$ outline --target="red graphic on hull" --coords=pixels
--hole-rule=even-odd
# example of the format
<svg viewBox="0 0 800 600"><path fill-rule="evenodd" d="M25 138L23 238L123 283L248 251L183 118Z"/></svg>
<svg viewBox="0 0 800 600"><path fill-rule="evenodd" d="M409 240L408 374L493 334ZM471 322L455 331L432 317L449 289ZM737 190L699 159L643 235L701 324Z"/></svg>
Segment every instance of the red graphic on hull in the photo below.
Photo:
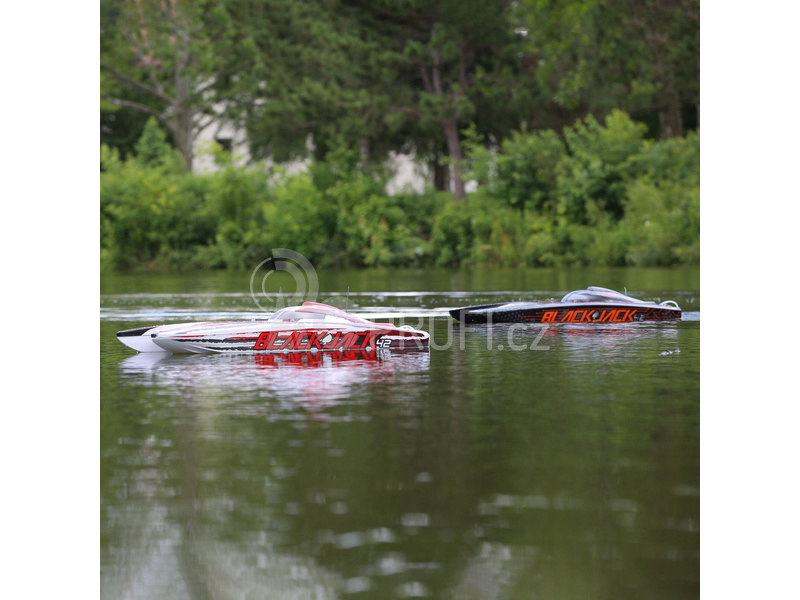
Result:
<svg viewBox="0 0 800 600"><path fill-rule="evenodd" d="M280 353L266 353L254 355L256 364L260 367L277 367L286 366L309 367L321 367L332 364L334 365L354 361L373 363L379 363L383 361L383 354L361 350L348 350L334 353L308 352Z"/></svg>
<svg viewBox="0 0 800 600"><path fill-rule="evenodd" d="M641 314L641 319L637 314L637 309L602 309L590 308L588 309L564 310L556 310L544 311L539 320L536 315L529 318L544 323L558 323L611 322L615 323L639 321L644 319L644 313Z"/></svg>
<svg viewBox="0 0 800 600"><path fill-rule="evenodd" d="M523 315L517 318L528 322L545 323L621 323L670 320L680 319L680 312L664 309L647 307L641 308L611 308L590 307L578 309L558 309L537 311L533 314Z"/></svg>
<svg viewBox="0 0 800 600"><path fill-rule="evenodd" d="M266 332L261 333L252 350L282 352L289 351L332 350L356 350L379 347L383 347L383 337L390 332L383 330L359 332L324 331Z"/></svg>

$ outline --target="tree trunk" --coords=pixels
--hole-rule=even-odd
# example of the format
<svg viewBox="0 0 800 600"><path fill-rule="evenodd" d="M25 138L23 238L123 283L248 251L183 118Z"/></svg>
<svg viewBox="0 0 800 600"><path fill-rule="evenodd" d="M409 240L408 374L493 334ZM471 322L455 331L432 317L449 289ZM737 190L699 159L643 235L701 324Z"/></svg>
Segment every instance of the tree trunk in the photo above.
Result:
<svg viewBox="0 0 800 600"><path fill-rule="evenodd" d="M454 198L455 202L459 203L466 198L465 186L462 175L462 150L458 134L456 119L446 119L443 123L446 136L449 154L451 159L453 176L452 178Z"/></svg>
<svg viewBox="0 0 800 600"><path fill-rule="evenodd" d="M679 94L674 90L670 90L669 95L669 103L665 110L661 111L659 115L661 134L662 139L675 138L683 136L683 125L681 113L681 107Z"/></svg>
<svg viewBox="0 0 800 600"><path fill-rule="evenodd" d="M362 137L359 141L359 151L361 163L365 170L369 171L371 165L370 156L370 143L368 138Z"/></svg>
<svg viewBox="0 0 800 600"><path fill-rule="evenodd" d="M175 144L178 150L184 158L187 170L192 173L193 165L193 148L194 136L192 118L191 112L186 107L180 106L175 106L173 116L171 120L172 126L171 128Z"/></svg>
<svg viewBox="0 0 800 600"><path fill-rule="evenodd" d="M443 117L442 122L445 134L452 167L452 176L454 199L457 204L466 198L465 188L462 176L462 151L457 128L458 114ZM447 97L442 80L442 60L441 51L437 49L432 52L433 63L429 78L424 64L419 66L422 74L425 88L428 93L432 93L443 98ZM451 99L453 107L457 106L455 100Z"/></svg>
<svg viewBox="0 0 800 600"><path fill-rule="evenodd" d="M175 95L172 105L175 128L174 133L176 146L183 156L186 162L186 168L191 173L193 169L193 146L195 137L193 112L190 108L190 102L194 86L192 80L187 72L191 59L190 43L188 31L184 26L176 26L175 37L177 41L174 46L175 60L174 74L175 88ZM173 0L173 10L176 8Z"/></svg>
<svg viewBox="0 0 800 600"><path fill-rule="evenodd" d="M438 191L449 191L450 187L450 172L446 165L442 165L438 156L431 162L434 182L434 188Z"/></svg>

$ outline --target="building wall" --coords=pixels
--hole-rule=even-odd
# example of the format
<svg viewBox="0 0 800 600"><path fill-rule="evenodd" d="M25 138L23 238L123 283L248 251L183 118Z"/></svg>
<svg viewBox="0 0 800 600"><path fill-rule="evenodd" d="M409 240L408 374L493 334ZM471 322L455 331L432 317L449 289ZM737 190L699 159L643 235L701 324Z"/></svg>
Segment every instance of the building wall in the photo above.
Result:
<svg viewBox="0 0 800 600"><path fill-rule="evenodd" d="M247 166L251 161L246 136L244 132L227 123L220 122L205 129L198 135L194 147L195 151L194 168L195 173L207 173L216 171L219 167L215 162L210 150L212 144L216 142L233 153L234 161L238 166ZM422 193L425 188L426 182L430 180L428 169L423 165L416 163L411 156L393 153L390 157L390 164L396 174L388 183L386 189L388 194L396 194L406 190ZM289 163L281 163L288 173L295 173L307 169L307 161L294 161ZM266 167L272 166L268 160Z"/></svg>

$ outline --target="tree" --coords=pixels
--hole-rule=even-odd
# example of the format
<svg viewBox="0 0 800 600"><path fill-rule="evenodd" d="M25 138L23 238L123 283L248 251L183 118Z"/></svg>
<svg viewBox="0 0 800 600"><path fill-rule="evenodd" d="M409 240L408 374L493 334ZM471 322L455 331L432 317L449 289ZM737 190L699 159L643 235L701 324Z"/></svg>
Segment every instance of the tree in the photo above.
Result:
<svg viewBox="0 0 800 600"><path fill-rule="evenodd" d="M624 0L622 5L624 40L626 40L627 69L631 74L631 95L630 110L636 110L636 103L650 106L658 110L661 138L683 137L684 133L682 107L687 104L699 107L699 0Z"/></svg>
<svg viewBox="0 0 800 600"><path fill-rule="evenodd" d="M231 114L235 108L238 89L237 78L256 59L240 25L230 18L224 0L107 0L101 6L101 98L115 106L134 110L154 116L168 129L189 170L192 168L194 142L198 134L226 113Z"/></svg>
<svg viewBox="0 0 800 600"><path fill-rule="evenodd" d="M514 17L516 25L526 32L526 53L535 64L534 76L548 91L549 105L543 113L551 115L550 122L542 122L538 114L532 120L535 124L559 128L589 114L601 117L616 108L644 118L649 113L656 112L661 137L674 137L683 135L682 108L687 105L699 106L699 0L520 0L515 6ZM561 123L554 122L551 117L560 115Z"/></svg>
<svg viewBox="0 0 800 600"><path fill-rule="evenodd" d="M504 3L479 0L443 0L435 3L420 2L417 8L419 17L409 25L408 38L404 53L411 67L418 71L421 88L416 97L416 113L423 123L439 125L443 133L453 173L454 198L457 202L465 199L461 130L472 122L479 122L478 128L486 131L494 111L485 103L486 111L478 114L476 109L483 99L490 99L493 106L508 109L509 86L508 81L519 67L518 52L520 40L511 28ZM494 132L498 138L505 132Z"/></svg>
<svg viewBox="0 0 800 600"><path fill-rule="evenodd" d="M262 84L263 101L249 103L247 126L253 156L286 159L304 154L310 136L318 159L335 146L358 148L364 168L382 159L392 150L430 157L446 154L453 170L455 199L465 198L460 131L475 121L479 130L501 136L517 124L512 115L509 89L518 86L517 73L521 40L508 25L506 2L477 0L306 0L302 2L269 1L258 5L240 2L242 12L237 18L253 23L254 39L261 54L269 57L269 69Z"/></svg>
<svg viewBox="0 0 800 600"><path fill-rule="evenodd" d="M509 113L509 90L519 65L518 52L520 40L510 27L506 2L478 0L413 0L409 1L383 0L368 2L361 0L344 0L344 4L360 14L363 31L380 43L380 63L375 72L391 73L390 93L380 108L384 113L384 122L395 123L396 131L403 128L412 139L414 149L436 155L444 145L453 173L454 198L457 202L465 199L461 130L477 120L479 130L492 130L487 126L499 112ZM478 106L485 109L478 114Z"/></svg>
<svg viewBox="0 0 800 600"><path fill-rule="evenodd" d="M245 120L252 156L259 158L270 157L280 161L303 157L309 153L308 139L313 138L313 151L321 159L334 140L355 129L352 116L367 93L359 90L358 82L366 81L366 77L358 75L363 52L358 49L358 39L337 21L337 2L322 0L263 0L257 3L240 0L233 4L237 21L250 23L254 44L262 59L250 76L250 87L242 92Z"/></svg>

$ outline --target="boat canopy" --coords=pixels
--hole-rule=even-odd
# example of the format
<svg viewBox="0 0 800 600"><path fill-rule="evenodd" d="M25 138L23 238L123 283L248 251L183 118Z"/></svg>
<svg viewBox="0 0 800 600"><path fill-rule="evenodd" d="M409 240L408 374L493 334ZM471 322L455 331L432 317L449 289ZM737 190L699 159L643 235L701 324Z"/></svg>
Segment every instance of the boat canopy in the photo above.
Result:
<svg viewBox="0 0 800 600"><path fill-rule="evenodd" d="M567 294L562 298L562 303L584 303L588 302L599 303L616 303L639 304L645 303L644 301L636 299L613 290L601 287L591 286L586 289L574 291Z"/></svg>
<svg viewBox="0 0 800 600"><path fill-rule="evenodd" d="M281 309L275 312L268 320L278 322L317 321L340 322L357 322L362 321L334 307L315 303L312 305L294 306Z"/></svg>
<svg viewBox="0 0 800 600"><path fill-rule="evenodd" d="M377 323L349 314L343 310L326 304L311 302L306 302L301 306L294 306L281 309L276 312L267 320L273 322L288 322L309 321L329 323L350 323L364 325L364 324L373 325L395 327L390 323Z"/></svg>

